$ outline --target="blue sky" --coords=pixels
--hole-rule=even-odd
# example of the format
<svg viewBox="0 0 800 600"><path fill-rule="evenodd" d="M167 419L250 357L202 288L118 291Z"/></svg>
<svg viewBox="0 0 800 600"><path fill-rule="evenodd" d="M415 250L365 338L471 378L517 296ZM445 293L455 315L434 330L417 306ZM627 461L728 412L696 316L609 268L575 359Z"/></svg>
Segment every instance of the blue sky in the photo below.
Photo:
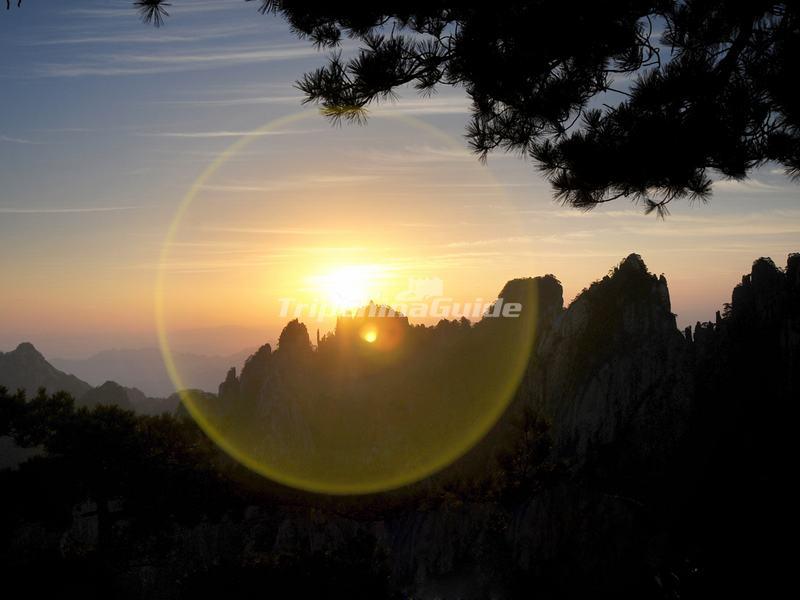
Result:
<svg viewBox="0 0 800 600"><path fill-rule="evenodd" d="M295 38L280 17L258 15L256 4L235 0L174 0L169 21L159 30L142 24L126 0L30 0L20 9L0 12L0 271L7 292L0 301L0 351L28 338L52 354L80 356L108 347L152 345L152 280L164 236L187 189L216 156L232 143L270 121L305 111L293 81L325 60L308 42ZM380 108L368 126L334 128L315 114L253 142L218 173L192 218L218 256L248 256L247 269L233 286L253 278L256 244L285 259L286 271L300 263L313 271L313 255L324 255L327 267L338 244L373 243L377 230L397 244L369 251L391 265L399 253L426 257L422 275L440 275L458 292L492 295L506 278L552 272L561 277L567 301L630 252L640 252L653 272L666 274L681 325L712 317L755 257L765 255L784 265L787 253L800 249L800 211L797 187L768 165L744 183L719 182L709 205L676 204L664 223L621 200L587 215L554 204L547 185L530 163L513 156L494 155L484 167L468 154L463 137L468 105L462 90L444 89L428 100L406 90L397 105ZM274 318L253 324L251 307L238 318L212 319L198 311L195 325L181 323L182 328L227 331L225 348L214 335L188 337L204 351L231 351L277 334ZM326 223L343 235L311 250L301 239ZM181 256L182 266L189 260L209 271L208 255ZM264 239L241 238L244 223L261 229ZM208 237L207 224L219 224L228 237ZM243 262L225 263L215 257L214 267L243 269ZM197 289L215 285L209 274ZM373 217L365 216L364 206L376 207ZM277 281L266 266L264 280ZM198 248L197 234L185 244Z"/></svg>

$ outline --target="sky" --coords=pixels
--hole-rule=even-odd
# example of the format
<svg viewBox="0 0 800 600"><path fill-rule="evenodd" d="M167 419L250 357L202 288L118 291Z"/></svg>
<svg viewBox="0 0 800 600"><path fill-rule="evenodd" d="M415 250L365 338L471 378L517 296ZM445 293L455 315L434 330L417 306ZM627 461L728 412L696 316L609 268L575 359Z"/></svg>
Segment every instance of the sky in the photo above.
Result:
<svg viewBox="0 0 800 600"><path fill-rule="evenodd" d="M282 18L257 14L256 4L235 0L173 0L167 24L158 30L141 24L127 0L41 0L0 14L0 278L0 352L28 339L48 356L82 357L104 349L155 346L157 297L175 349L220 355L274 340L294 309L303 304L352 305L369 300L393 302L410 291L424 289L463 302L493 299L508 279L553 273L562 281L566 303L632 252L640 253L652 272L666 275L679 326L712 319L756 257L769 256L783 266L789 253L800 250L798 188L773 166L766 165L745 182L718 181L708 204L674 203L664 221L621 199L586 214L557 204L535 165L517 155L493 154L485 165L470 154L464 136L469 104L462 89L442 88L430 99L403 89L397 102L372 109L367 126L333 126L302 101L293 81L324 62L327 54L292 35ZM334 321L305 315L310 330L328 330Z"/></svg>

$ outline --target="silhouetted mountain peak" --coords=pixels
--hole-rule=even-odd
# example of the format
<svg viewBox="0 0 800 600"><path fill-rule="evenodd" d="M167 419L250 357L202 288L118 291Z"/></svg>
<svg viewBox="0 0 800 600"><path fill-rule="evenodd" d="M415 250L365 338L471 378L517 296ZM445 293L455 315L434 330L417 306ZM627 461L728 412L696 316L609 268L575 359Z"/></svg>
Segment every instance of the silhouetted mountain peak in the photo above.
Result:
<svg viewBox="0 0 800 600"><path fill-rule="evenodd" d="M22 342L12 352L0 353L0 385L12 390L23 389L29 395L35 394L39 388L46 388L50 393L62 390L68 392L78 398L91 388L89 384L52 366L38 350L29 342Z"/></svg>
<svg viewBox="0 0 800 600"><path fill-rule="evenodd" d="M750 274L742 276L742 282L733 289L731 304L727 308L727 314L734 320L748 322L751 327L765 327L779 319L788 308L796 311L798 297L800 293L800 254L789 254L785 271L776 266L772 259L762 257L753 262Z"/></svg>
<svg viewBox="0 0 800 600"><path fill-rule="evenodd" d="M106 381L105 383L86 392L79 400L79 404L83 406L92 407L100 405L114 405L129 409L133 409L128 389L113 381Z"/></svg>
<svg viewBox="0 0 800 600"><path fill-rule="evenodd" d="M235 367L231 367L227 372L225 380L218 386L218 397L223 400L229 400L238 398L239 392L239 380L238 380Z"/></svg>
<svg viewBox="0 0 800 600"><path fill-rule="evenodd" d="M93 389L107 391L119 391L121 390L124 391L124 387L115 381L107 380L102 384Z"/></svg>
<svg viewBox="0 0 800 600"><path fill-rule="evenodd" d="M21 342L13 352L23 359L30 360L35 360L45 362L47 361L42 354L38 351L32 343L28 342Z"/></svg>
<svg viewBox="0 0 800 600"><path fill-rule="evenodd" d="M312 350L312 346L306 325L295 318L287 324L282 331L279 337L277 354L282 357L287 359L298 358L310 354Z"/></svg>
<svg viewBox="0 0 800 600"><path fill-rule="evenodd" d="M787 282L790 287L795 293L800 292L800 253L793 253L788 256L787 262L786 273Z"/></svg>
<svg viewBox="0 0 800 600"><path fill-rule="evenodd" d="M658 277L648 271L647 266L641 256L637 254L630 254L616 267L607 275L600 280L595 282L581 293L576 300L586 296L590 297L594 300L612 303L619 306L627 304L647 304L652 305L654 309L660 309L670 313L669 291L666 278L662 275Z"/></svg>
<svg viewBox="0 0 800 600"><path fill-rule="evenodd" d="M498 295L498 299L502 299L505 303L520 303L524 307L534 305L537 311L538 319L551 319L563 312L563 289L559 280L552 274L542 276L523 278L518 278L510 280L505 284Z"/></svg>
<svg viewBox="0 0 800 600"><path fill-rule="evenodd" d="M241 371L240 382L242 393L246 395L258 393L263 385L267 374L268 366L273 354L270 344L264 344L252 355L247 359Z"/></svg>
<svg viewBox="0 0 800 600"><path fill-rule="evenodd" d="M247 358L242 369L242 376L246 377L249 372L254 371L258 371L269 358L272 353L271 345L267 343L263 345L253 354Z"/></svg>
<svg viewBox="0 0 800 600"><path fill-rule="evenodd" d="M605 340L607 344L611 335L629 338L641 336L647 337L656 333L670 335L676 328L675 316L671 311L671 304L667 282L664 276L657 277L648 271L644 262L639 254L631 254L607 275L582 291L570 305L565 314L561 328L564 335L574 335L589 329L593 330L595 341Z"/></svg>
<svg viewBox="0 0 800 600"><path fill-rule="evenodd" d="M750 277L754 287L761 288L772 288L782 286L783 282L783 274L770 257L762 257L753 262Z"/></svg>
<svg viewBox="0 0 800 600"><path fill-rule="evenodd" d="M648 272L647 267L641 255L635 253L631 253L619 264L619 270L634 270L646 273Z"/></svg>

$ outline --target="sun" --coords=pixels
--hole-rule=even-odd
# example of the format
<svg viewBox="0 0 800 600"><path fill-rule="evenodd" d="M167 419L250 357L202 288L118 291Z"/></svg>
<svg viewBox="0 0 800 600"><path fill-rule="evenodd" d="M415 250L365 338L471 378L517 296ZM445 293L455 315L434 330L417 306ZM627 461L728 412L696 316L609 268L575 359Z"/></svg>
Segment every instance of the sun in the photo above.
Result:
<svg viewBox="0 0 800 600"><path fill-rule="evenodd" d="M361 307L379 296L378 282L382 269L376 265L349 265L336 268L326 273L311 278L313 288L327 304L333 307L338 311L344 311Z"/></svg>
<svg viewBox="0 0 800 600"><path fill-rule="evenodd" d="M368 343L372 344L377 340L378 334L377 329L373 326L369 326L371 327L366 327L361 331L361 335L362 339Z"/></svg>

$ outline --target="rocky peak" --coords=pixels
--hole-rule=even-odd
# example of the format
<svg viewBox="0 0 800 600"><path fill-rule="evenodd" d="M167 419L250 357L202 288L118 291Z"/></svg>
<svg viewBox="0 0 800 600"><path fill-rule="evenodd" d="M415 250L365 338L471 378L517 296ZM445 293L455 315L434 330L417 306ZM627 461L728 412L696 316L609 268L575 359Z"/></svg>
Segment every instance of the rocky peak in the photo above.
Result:
<svg viewBox="0 0 800 600"><path fill-rule="evenodd" d="M105 383L88 391L79 399L79 405L89 407L93 407L101 405L111 406L112 405L127 409L133 409L132 399L144 399L144 395L139 390L126 388L114 381L106 381Z"/></svg>
<svg viewBox="0 0 800 600"><path fill-rule="evenodd" d="M35 347L31 342L21 342L12 353L17 355L24 360L46 362L45 358Z"/></svg>
<svg viewBox="0 0 800 600"><path fill-rule="evenodd" d="M667 282L664 276L657 277L649 272L642 258L637 254L631 254L607 275L582 291L567 309L561 322L562 334L570 337L587 335L601 347L608 344L612 338L623 337L627 339L650 336L657 332L669 334L676 328L675 316L671 311L671 304Z"/></svg>
<svg viewBox="0 0 800 600"><path fill-rule="evenodd" d="M642 419L642 407L648 403L647 415L681 410L683 400L683 357L687 342L678 331L674 315L671 311L667 280L650 273L640 255L631 254L607 275L583 291L567 308L554 331L539 343L533 369L536 380L532 386L535 406L540 407L553 426L555 446L559 455L580 461L592 455L593 449L602 447L618 437L623 430L633 437L653 438L652 448L664 448L672 442L653 423Z"/></svg>
<svg viewBox="0 0 800 600"><path fill-rule="evenodd" d="M254 354L247 358L241 372L241 380L244 381L250 377L257 376L265 370L273 354L270 344L265 344L258 349Z"/></svg>
<svg viewBox="0 0 800 600"><path fill-rule="evenodd" d="M268 368L272 355L272 350L270 344L264 344L252 355L247 359L242 369L240 379L240 393L245 397L256 397L264 383L268 374Z"/></svg>
<svg viewBox="0 0 800 600"><path fill-rule="evenodd" d="M90 385L74 376L63 372L53 367L37 349L30 342L23 342L17 346L15 350L5 353L0 353L0 385L12 390L24 389L29 396L35 394L39 388L46 388L50 393L63 390L78 398L91 389Z"/></svg>
<svg viewBox="0 0 800 600"><path fill-rule="evenodd" d="M788 256L786 271L786 277L789 288L795 294L800 293L800 253L793 253Z"/></svg>
<svg viewBox="0 0 800 600"><path fill-rule="evenodd" d="M792 296L796 293L798 281L800 277L800 258L795 254L789 256L785 273L769 258L759 258L753 263L750 274L743 276L742 281L733 291L729 315L735 321L749 323L754 326L765 326L783 314L787 304L791 303Z"/></svg>
<svg viewBox="0 0 800 600"><path fill-rule="evenodd" d="M278 354L284 357L298 357L310 353L312 349L311 343L306 325L295 318L287 324L282 331L279 337L278 344Z"/></svg>
<svg viewBox="0 0 800 600"><path fill-rule="evenodd" d="M781 272L772 259L768 257L761 257L753 262L751 270L751 280L754 286L761 287L778 284L782 278Z"/></svg>
<svg viewBox="0 0 800 600"><path fill-rule="evenodd" d="M552 320L563 312L563 289L559 280L553 274L530 278L519 278L508 281L497 296L505 302L521 303L523 307L534 305L537 311L537 318L540 323Z"/></svg>
<svg viewBox="0 0 800 600"><path fill-rule="evenodd" d="M636 271L644 273L648 273L646 265L640 255L636 253L630 253L620 264L618 268L620 271L625 270Z"/></svg>
<svg viewBox="0 0 800 600"><path fill-rule="evenodd" d="M225 380L219 385L218 391L218 395L221 400L226 401L235 400L239 394L239 381L236 374L236 367L231 367L227 372Z"/></svg>

